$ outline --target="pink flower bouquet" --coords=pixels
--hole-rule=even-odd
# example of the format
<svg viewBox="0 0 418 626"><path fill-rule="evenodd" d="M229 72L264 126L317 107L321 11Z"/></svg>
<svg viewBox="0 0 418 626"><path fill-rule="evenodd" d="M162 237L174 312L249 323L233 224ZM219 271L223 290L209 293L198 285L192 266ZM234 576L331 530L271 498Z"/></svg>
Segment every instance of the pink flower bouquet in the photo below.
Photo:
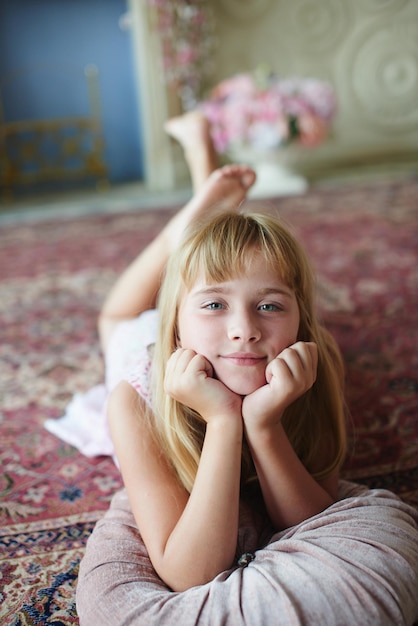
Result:
<svg viewBox="0 0 418 626"><path fill-rule="evenodd" d="M247 146L263 150L283 147L291 143L297 143L309 147L317 146L325 140L336 111L336 99L333 89L328 83L312 78L289 78L281 79L270 73L261 77L256 73L239 74L221 82L212 90L207 99L199 103L199 107L211 123L212 134L216 150L220 153L224 153L231 149Z"/></svg>

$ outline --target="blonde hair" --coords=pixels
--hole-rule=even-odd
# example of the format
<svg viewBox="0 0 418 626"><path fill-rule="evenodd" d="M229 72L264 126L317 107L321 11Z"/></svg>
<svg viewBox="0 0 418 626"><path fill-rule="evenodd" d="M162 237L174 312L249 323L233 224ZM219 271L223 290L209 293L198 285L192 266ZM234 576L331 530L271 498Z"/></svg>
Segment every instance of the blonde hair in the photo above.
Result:
<svg viewBox="0 0 418 626"><path fill-rule="evenodd" d="M343 392L344 369L338 347L327 331L319 324L314 311L314 281L309 262L301 246L280 220L263 214L221 213L193 229L169 260L159 297L159 334L153 358L152 381L153 426L164 452L185 488L190 492L194 482L200 458L205 432L205 422L196 412L177 402L164 392L165 366L178 343L177 320L180 301L185 289L189 291L202 271L208 282L221 282L231 279L245 271L247 261L254 253L261 254L277 272L281 280L295 292L300 314L298 340L316 342L318 349L318 368L316 381L312 388L285 410L282 422L288 437L301 461L316 479L324 478L341 465L346 450L346 437ZM242 457L242 484L257 478L248 446L244 441ZM329 454L326 463L322 461L324 445Z"/></svg>

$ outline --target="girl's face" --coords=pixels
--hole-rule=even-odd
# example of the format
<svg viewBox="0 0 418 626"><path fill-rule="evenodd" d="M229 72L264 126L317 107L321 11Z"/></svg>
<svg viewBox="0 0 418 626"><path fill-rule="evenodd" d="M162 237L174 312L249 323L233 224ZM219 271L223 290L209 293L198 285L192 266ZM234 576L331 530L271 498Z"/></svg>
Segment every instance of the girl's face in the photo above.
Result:
<svg viewBox="0 0 418 626"><path fill-rule="evenodd" d="M190 290L185 293L180 303L178 319L178 329L181 347L193 350L202 355L211 363L216 377L235 393L245 396L266 384L265 371L267 364L283 350L297 341L300 315L295 294L279 278L276 271L260 256L255 255L250 262L246 271L235 278L225 282L208 284L204 277L199 278Z"/></svg>

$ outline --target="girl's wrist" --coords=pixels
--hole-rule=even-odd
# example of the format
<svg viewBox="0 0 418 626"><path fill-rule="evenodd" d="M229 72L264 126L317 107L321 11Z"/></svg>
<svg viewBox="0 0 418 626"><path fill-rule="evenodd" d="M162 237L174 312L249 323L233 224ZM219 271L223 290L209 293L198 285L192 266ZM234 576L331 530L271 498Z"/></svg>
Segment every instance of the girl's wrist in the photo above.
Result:
<svg viewBox="0 0 418 626"><path fill-rule="evenodd" d="M240 413L226 412L224 413L219 413L215 415L205 416L204 418L207 424L206 429L214 432L218 430L222 433L232 432L243 433L243 423L242 418Z"/></svg>
<svg viewBox="0 0 418 626"><path fill-rule="evenodd" d="M250 405L252 404L245 401L250 398L249 396L243 400L242 415L245 429L256 432L271 432L277 428L281 427L283 414L285 409L276 407L274 410L270 409L265 411L259 410L259 407Z"/></svg>
<svg viewBox="0 0 418 626"><path fill-rule="evenodd" d="M257 440L267 442L273 438L275 439L279 438L285 434L281 421L281 415L279 419L276 418L274 422L260 422L248 420L244 420L244 426L247 437L252 440Z"/></svg>
<svg viewBox="0 0 418 626"><path fill-rule="evenodd" d="M212 423L218 423L223 424L227 427L236 422L242 427L242 401L237 395L235 398L231 400L221 402L217 407L208 405L201 410L200 414L207 424Z"/></svg>

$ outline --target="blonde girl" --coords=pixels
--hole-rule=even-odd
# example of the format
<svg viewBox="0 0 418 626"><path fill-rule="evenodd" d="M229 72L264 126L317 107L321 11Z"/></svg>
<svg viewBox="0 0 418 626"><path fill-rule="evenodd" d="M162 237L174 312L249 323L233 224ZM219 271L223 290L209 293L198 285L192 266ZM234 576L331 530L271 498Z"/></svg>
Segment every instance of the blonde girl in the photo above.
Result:
<svg viewBox="0 0 418 626"><path fill-rule="evenodd" d="M254 257L260 257L295 295L299 320L296 340L300 342L315 342L318 353L318 364L315 384L285 409L281 421L293 448L304 465L318 481L330 476L340 467L345 451L345 433L343 399L343 367L338 348L330 335L318 322L315 310L313 276L304 251L280 220L266 215L229 213L219 215L205 225L199 224L169 261L159 300L159 340L156 346L153 366L154 382L153 404L155 412L152 419L161 437L161 443L188 493L192 490L199 462L206 423L200 416L165 392L166 364L181 342L179 331L178 315L184 291L190 292L202 273L207 284L214 285L231 281L250 272ZM242 479L243 484L258 478L244 439L243 459L244 463Z"/></svg>
<svg viewBox="0 0 418 626"><path fill-rule="evenodd" d="M105 302L98 325L109 371L122 360L134 365L131 374L109 376L108 381L120 378L108 402L108 420L125 488L114 495L109 509L94 529L81 563L77 591L77 609L81 626L126 625L254 626L308 624L396 623L411 624L417 619L418 535L416 513L392 494L339 480L339 471L345 452L343 369L338 347L316 318L312 273L303 250L278 218L238 210L256 177L249 167L233 165L217 170L207 126L200 116L189 114L169 124L169 132L182 142L195 185L195 195L123 274Z"/></svg>
<svg viewBox="0 0 418 626"><path fill-rule="evenodd" d="M334 342L317 321L314 310L313 281L305 254L290 233L276 218L224 210L204 224L202 207L221 190L232 206L236 195L243 197L254 179L253 171L243 166L228 166L211 175L199 201L182 222L195 226L182 244L170 255L159 298L159 330L152 367L151 401L149 406L128 381L120 383L109 400L109 420L116 453L135 519L157 573L173 589L179 591L207 582L232 564L235 555L239 523L240 491L253 481L258 482L269 517L277 530L291 526L327 508L337 497L338 472L345 450L341 360ZM158 283L150 279L163 258L161 239L159 253L151 246L127 272L143 302L155 298ZM121 307L121 293L132 292L124 276L109 300L102 315L102 328L114 303ZM180 217L166 228L165 242L179 227Z"/></svg>

